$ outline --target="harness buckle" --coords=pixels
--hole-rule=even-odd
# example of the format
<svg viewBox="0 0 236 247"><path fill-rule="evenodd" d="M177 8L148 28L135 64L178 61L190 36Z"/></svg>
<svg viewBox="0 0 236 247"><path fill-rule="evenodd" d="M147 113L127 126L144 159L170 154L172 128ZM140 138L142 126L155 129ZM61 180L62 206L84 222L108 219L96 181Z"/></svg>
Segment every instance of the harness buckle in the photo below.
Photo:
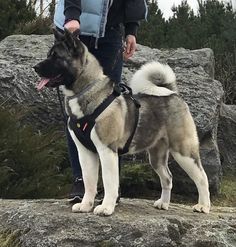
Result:
<svg viewBox="0 0 236 247"><path fill-rule="evenodd" d="M126 95L132 95L132 89L125 84L124 83L120 83L118 84L120 89L121 94Z"/></svg>
<svg viewBox="0 0 236 247"><path fill-rule="evenodd" d="M141 107L140 103L133 97L132 89L130 87L123 83L119 83L121 84L118 84L120 88L121 94L124 95L128 95L132 101L133 101L136 107L139 108Z"/></svg>

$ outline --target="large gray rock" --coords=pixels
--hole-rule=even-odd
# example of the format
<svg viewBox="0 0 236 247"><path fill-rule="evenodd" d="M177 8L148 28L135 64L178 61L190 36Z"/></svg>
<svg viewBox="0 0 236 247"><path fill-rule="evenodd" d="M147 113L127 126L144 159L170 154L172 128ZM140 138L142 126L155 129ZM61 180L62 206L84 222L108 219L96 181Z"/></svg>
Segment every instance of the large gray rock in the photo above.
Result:
<svg viewBox="0 0 236 247"><path fill-rule="evenodd" d="M212 50L208 49L194 50L194 51L182 49L168 50L170 51L154 49L139 45L138 50L130 61L124 66L124 81L128 80L134 71L138 69L141 65L152 60L157 60L161 62L166 62L172 67L176 74L180 93L189 105L198 129L199 136L201 143L201 154L203 163L209 178L211 194L219 191L221 167L216 137L220 104L223 92L220 82L214 80L214 59ZM62 119L57 97L55 93L50 90L44 90L38 93L35 87L37 77L32 68L33 65L45 58L49 48L53 42L53 36L38 36L34 35L28 36L18 35L16 36L9 36L0 42L0 67L1 71L0 78L0 102L12 102L23 105L31 109L29 116L30 122L34 122L40 128L49 124L58 124ZM175 164L171 164L171 168L176 170L172 172L179 174L180 179L174 179L174 184L181 182L181 186L175 186L176 191L189 191L192 193L194 187L186 176L182 171L177 169ZM64 126L61 122L59 126Z"/></svg>
<svg viewBox="0 0 236 247"><path fill-rule="evenodd" d="M0 42L0 90L1 88L0 97L0 102L4 104L9 104L14 103L22 105L24 108L29 109L29 121L35 124L41 128L50 124L57 124L61 121L60 125L63 126L62 121L62 117L59 106L57 96L55 90L44 90L39 93L36 89L36 83L38 79L32 68L36 64L44 59L53 43L53 36L51 35L40 36L34 35L31 36L18 35L14 36L9 36Z"/></svg>
<svg viewBox="0 0 236 247"><path fill-rule="evenodd" d="M227 208L213 207L212 211L209 215L193 213L190 206L171 204L169 211L160 211L152 207L152 201L144 200L121 199L121 203L116 208L116 212L110 217L102 217L93 215L93 213L77 214L71 213L71 207L64 200L37 200L39 201L0 200L0 246L5 247L9 246L14 247L18 246L25 247L75 247L79 246L84 247L116 247L120 246L127 247L213 247L232 247L236 246L236 208Z"/></svg>
<svg viewBox="0 0 236 247"><path fill-rule="evenodd" d="M227 171L228 169L236 171L236 105L228 105L222 104L221 107L220 113L220 117L218 129L218 141L219 149L221 157L223 170Z"/></svg>

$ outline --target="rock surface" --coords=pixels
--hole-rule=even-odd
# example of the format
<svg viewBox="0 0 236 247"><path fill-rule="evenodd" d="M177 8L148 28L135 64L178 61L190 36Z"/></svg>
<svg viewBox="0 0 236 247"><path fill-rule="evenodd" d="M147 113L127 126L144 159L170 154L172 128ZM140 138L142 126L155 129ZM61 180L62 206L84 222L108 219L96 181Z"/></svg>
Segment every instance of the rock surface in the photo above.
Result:
<svg viewBox="0 0 236 247"><path fill-rule="evenodd" d="M166 62L175 70L180 93L188 104L195 120L197 127L201 144L201 152L202 162L205 168L209 178L211 194L219 192L221 169L220 158L217 143L217 131L219 112L223 91L220 82L214 80L214 57L211 49L192 50L179 49L173 50L163 50L153 49L139 45L138 50L130 61L124 66L124 81L128 80L134 71L138 69L141 65L152 60L157 60L161 62ZM9 36L0 42L0 104L16 103L30 109L29 118L30 122L41 128L53 124L59 125L63 130L62 118L56 92L51 90L44 90L38 93L35 88L37 77L33 71L32 66L45 58L47 53L53 42L53 36L42 36L32 35L30 36L19 35L15 36ZM181 186L174 186L175 189L192 192L194 187L181 169L174 168L178 166L170 164L174 174L177 173L180 178L173 181L176 183L181 182Z"/></svg>
<svg viewBox="0 0 236 247"><path fill-rule="evenodd" d="M193 213L191 207L177 204L171 204L169 211L160 211L152 207L152 201L144 200L125 199L121 198L121 203L117 206L114 214L110 217L104 217L96 216L92 213L80 214L71 213L71 208L65 200L34 200L30 201L22 200L0 200L0 246L4 247L9 246L14 247L18 246L25 247L73 247L77 246L86 247L113 247L117 246L130 247L134 246L141 247L220 247L232 247L236 246L236 208L226 208L214 207L209 215ZM6 245L7 241L15 244L13 245Z"/></svg>
<svg viewBox="0 0 236 247"><path fill-rule="evenodd" d="M222 104L220 112L220 117L218 129L218 136L217 136L220 154L221 156L223 170L229 170L227 169L236 170L236 105L228 105Z"/></svg>

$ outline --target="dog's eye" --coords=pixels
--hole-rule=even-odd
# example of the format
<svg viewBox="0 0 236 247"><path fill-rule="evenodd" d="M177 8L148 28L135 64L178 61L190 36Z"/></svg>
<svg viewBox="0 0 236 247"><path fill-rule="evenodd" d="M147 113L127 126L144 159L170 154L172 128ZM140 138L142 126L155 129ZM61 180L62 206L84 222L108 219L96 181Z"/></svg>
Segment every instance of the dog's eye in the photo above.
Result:
<svg viewBox="0 0 236 247"><path fill-rule="evenodd" d="M58 57L57 53L54 51L49 51L47 57L54 57L54 58Z"/></svg>

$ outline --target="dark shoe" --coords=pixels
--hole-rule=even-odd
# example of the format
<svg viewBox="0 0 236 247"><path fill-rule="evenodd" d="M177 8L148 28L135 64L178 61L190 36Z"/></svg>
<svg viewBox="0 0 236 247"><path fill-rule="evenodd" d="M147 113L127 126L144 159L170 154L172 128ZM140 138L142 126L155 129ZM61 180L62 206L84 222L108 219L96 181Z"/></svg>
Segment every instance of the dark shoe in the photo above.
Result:
<svg viewBox="0 0 236 247"><path fill-rule="evenodd" d="M71 203L78 203L82 201L85 191L84 186L83 179L78 177L74 179L72 186L71 192L69 193L68 200Z"/></svg>
<svg viewBox="0 0 236 247"><path fill-rule="evenodd" d="M105 190L102 189L98 190L98 191L95 198L95 203L96 201L98 205L99 203L99 205L103 203L102 202L104 197L104 191Z"/></svg>

